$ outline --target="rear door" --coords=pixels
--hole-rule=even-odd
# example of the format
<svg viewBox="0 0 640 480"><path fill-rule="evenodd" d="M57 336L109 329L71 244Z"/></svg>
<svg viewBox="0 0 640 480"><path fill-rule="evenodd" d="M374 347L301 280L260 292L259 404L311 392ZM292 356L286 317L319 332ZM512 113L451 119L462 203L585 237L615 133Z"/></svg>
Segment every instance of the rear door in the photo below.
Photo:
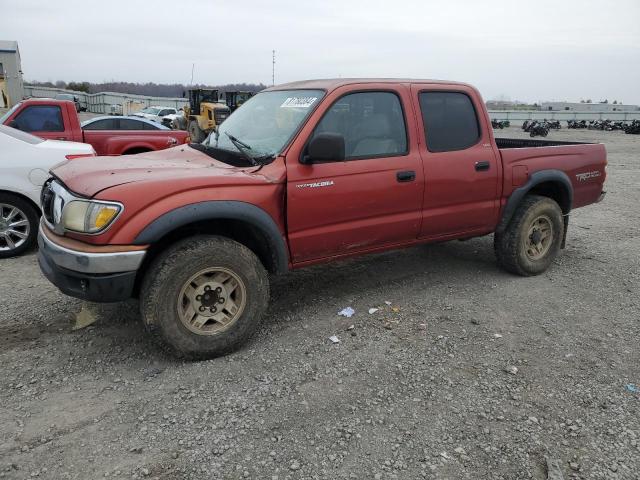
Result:
<svg viewBox="0 0 640 480"><path fill-rule="evenodd" d="M420 153L424 161L425 176L424 209L420 237L424 238L491 231L495 225L498 212L499 184L498 180L501 176L501 164L493 146L493 138L479 94L468 86L426 85L413 84L411 88L419 125Z"/></svg>
<svg viewBox="0 0 640 480"><path fill-rule="evenodd" d="M338 89L330 94L310 119L295 145L287 154L287 217L290 247L294 263L356 252L415 239L419 232L424 181L420 156L417 149L412 113L409 86L390 87L384 84L379 86L367 85L354 93L354 86ZM345 138L346 160L306 165L299 162L307 142L315 133L339 133Z"/></svg>

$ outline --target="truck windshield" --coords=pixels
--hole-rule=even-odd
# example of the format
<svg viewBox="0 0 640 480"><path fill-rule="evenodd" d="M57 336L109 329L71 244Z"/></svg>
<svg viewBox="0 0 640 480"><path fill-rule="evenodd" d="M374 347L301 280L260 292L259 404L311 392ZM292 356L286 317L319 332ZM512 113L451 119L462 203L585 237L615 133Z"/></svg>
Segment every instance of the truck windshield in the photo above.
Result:
<svg viewBox="0 0 640 480"><path fill-rule="evenodd" d="M248 100L218 127L218 131L213 133L203 142L205 146L231 151L238 152L237 141L241 141L244 149L252 157L259 157L274 156L280 153L313 110L324 94L323 90L283 90L260 93Z"/></svg>

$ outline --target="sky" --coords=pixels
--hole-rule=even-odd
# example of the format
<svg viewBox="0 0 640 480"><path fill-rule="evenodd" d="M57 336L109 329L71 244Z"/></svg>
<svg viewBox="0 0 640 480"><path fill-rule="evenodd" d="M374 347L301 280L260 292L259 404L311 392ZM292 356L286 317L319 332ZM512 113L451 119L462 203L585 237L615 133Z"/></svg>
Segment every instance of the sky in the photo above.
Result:
<svg viewBox="0 0 640 480"><path fill-rule="evenodd" d="M384 0L266 0L112 0L108 2L89 0L0 0L0 40L18 40L25 79L43 81L121 81L189 84L194 63L194 82L213 85L242 82L272 84L272 50L276 50L275 83L315 78L348 77L407 77L464 81L478 86L485 100L500 98L525 101L593 99L640 104L640 0L537 0L533 1L509 0Z"/></svg>

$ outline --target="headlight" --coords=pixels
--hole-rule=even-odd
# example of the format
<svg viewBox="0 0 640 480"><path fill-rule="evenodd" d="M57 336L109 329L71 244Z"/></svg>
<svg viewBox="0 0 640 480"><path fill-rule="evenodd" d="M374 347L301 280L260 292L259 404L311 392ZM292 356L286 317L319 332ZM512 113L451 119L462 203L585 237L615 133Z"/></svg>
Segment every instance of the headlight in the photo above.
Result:
<svg viewBox="0 0 640 480"><path fill-rule="evenodd" d="M103 230L109 226L122 210L122 206L115 203L86 201L82 200L73 200L64 206L61 223L64 229L82 233L97 233Z"/></svg>

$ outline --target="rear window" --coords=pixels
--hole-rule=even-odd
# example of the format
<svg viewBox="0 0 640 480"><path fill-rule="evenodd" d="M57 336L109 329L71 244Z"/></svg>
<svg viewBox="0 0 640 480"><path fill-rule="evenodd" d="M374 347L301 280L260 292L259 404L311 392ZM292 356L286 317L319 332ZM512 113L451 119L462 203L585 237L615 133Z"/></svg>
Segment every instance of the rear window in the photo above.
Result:
<svg viewBox="0 0 640 480"><path fill-rule="evenodd" d="M44 139L40 138L16 129L2 125L0 125L0 134L5 134L11 137L24 142L35 145L44 142Z"/></svg>
<svg viewBox="0 0 640 480"><path fill-rule="evenodd" d="M115 125L116 119L103 119L87 123L82 126L83 130L116 130L116 123Z"/></svg>
<svg viewBox="0 0 640 480"><path fill-rule="evenodd" d="M428 150L432 152L441 152L461 150L471 147L479 141L480 133L476 112L471 100L466 94L459 92L432 92L423 92L418 95L422 114L426 140Z"/></svg>

